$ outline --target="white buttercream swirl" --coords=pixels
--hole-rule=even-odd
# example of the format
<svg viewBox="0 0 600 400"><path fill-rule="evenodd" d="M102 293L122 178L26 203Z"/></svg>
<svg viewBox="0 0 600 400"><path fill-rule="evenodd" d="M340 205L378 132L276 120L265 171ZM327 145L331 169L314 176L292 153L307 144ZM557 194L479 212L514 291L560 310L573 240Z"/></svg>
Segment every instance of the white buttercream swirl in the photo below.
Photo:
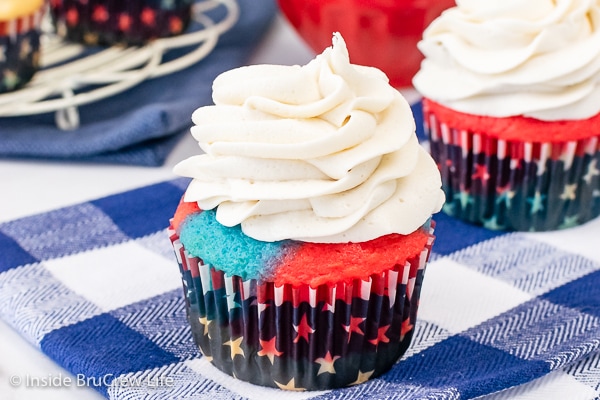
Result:
<svg viewBox="0 0 600 400"><path fill-rule="evenodd" d="M456 110L472 114L499 117L523 115L547 121L585 119L600 113L600 2L596 0L457 0L457 6L447 10L427 28L418 47L426 57L413 81L415 88L424 96Z"/></svg>
<svg viewBox="0 0 600 400"><path fill-rule="evenodd" d="M196 201L202 210L217 208L217 221L226 226L240 225L246 235L265 242L289 239L322 243L367 241L389 233L409 234L425 223L432 213L439 211L444 200L439 172L431 158L419 145L416 138L414 120L409 106L402 96L388 84L387 77L379 70L350 64L346 46L340 35L334 35L334 45L305 66L285 66L257 65L235 69L218 76L213 85L214 106L203 107L194 112L192 134L205 153L183 161L175 167L175 173L194 178L185 193L185 201Z"/></svg>

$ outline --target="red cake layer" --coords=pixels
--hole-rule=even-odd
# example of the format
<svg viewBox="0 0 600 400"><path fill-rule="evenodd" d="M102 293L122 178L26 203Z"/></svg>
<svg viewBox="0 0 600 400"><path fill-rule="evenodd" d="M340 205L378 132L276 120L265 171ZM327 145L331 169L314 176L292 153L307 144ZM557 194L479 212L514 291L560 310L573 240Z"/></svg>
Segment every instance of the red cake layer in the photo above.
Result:
<svg viewBox="0 0 600 400"><path fill-rule="evenodd" d="M314 288L322 284L333 282L350 282L355 279L366 279L373 274L379 274L397 265L404 265L407 260L420 254L427 244L428 236L422 229L407 235L391 234L367 242L357 243L321 244L311 243L304 243L294 252L287 254L279 265L274 278L276 286L287 284L297 286L308 284Z"/></svg>
<svg viewBox="0 0 600 400"><path fill-rule="evenodd" d="M439 121L455 129L472 131L485 134L492 137L509 141L544 142L553 142L551 143L574 141L600 135L600 114L585 120L542 121L527 117L521 116L498 118L499 117L480 116L459 112L448 108L428 99L423 99L423 109L435 114Z"/></svg>

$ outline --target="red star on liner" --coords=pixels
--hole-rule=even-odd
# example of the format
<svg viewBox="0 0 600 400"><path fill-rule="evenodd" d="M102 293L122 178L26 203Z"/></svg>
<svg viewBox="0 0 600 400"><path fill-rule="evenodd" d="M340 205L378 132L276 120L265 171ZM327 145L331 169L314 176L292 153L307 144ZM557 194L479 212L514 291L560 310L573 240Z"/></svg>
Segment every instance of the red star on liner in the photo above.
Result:
<svg viewBox="0 0 600 400"><path fill-rule="evenodd" d="M66 15L66 21L68 25L73 26L77 25L79 21L79 15L76 9L75 8L71 8L67 10Z"/></svg>
<svg viewBox="0 0 600 400"><path fill-rule="evenodd" d="M146 7L147 8L144 8L140 16L141 21L146 25L151 26L155 24L156 15L155 11L151 9Z"/></svg>
<svg viewBox="0 0 600 400"><path fill-rule="evenodd" d="M294 339L293 343L298 343L300 339L301 338L302 338L308 342L308 335L314 333L315 331L309 324L307 321L307 317L305 313L300 321L299 325L293 325L294 329L298 334L298 336Z"/></svg>
<svg viewBox="0 0 600 400"><path fill-rule="evenodd" d="M364 331L359 327L360 324L365 321L366 318L354 317L351 316L349 325L342 325L348 334L348 341L350 341L350 338L353 332L361 335L364 335Z"/></svg>
<svg viewBox="0 0 600 400"><path fill-rule="evenodd" d="M490 175L487 171L487 167L484 165L480 165L478 164L475 166L476 170L472 175L472 179L481 179L482 181L486 181L490 179Z"/></svg>
<svg viewBox="0 0 600 400"><path fill-rule="evenodd" d="M402 322L401 329L401 334L400 339L403 340L406 334L410 332L414 328L414 324L411 324L410 319L408 318Z"/></svg>
<svg viewBox="0 0 600 400"><path fill-rule="evenodd" d="M171 17L169 21L170 31L171 33L176 34L182 32L183 28L183 24L181 20L179 18L175 17Z"/></svg>
<svg viewBox="0 0 600 400"><path fill-rule="evenodd" d="M126 13L121 13L118 20L118 26L121 31L127 31L130 29L132 22L132 18Z"/></svg>
<svg viewBox="0 0 600 400"><path fill-rule="evenodd" d="M284 353L279 351L276 348L276 337L271 338L273 339L267 341L259 339L261 350L256 354L259 356L267 356L273 365L275 356L279 357Z"/></svg>
<svg viewBox="0 0 600 400"><path fill-rule="evenodd" d="M389 338L387 337L385 333L386 333L390 326L391 325L385 325L387 326L383 326L378 329L378 337L368 341L374 345L376 345L381 342L383 343L387 343L389 342Z"/></svg>
<svg viewBox="0 0 600 400"><path fill-rule="evenodd" d="M93 13L92 16L92 20L102 23L106 22L109 18L109 14L107 10L104 6L99 5L99 6L94 7Z"/></svg>

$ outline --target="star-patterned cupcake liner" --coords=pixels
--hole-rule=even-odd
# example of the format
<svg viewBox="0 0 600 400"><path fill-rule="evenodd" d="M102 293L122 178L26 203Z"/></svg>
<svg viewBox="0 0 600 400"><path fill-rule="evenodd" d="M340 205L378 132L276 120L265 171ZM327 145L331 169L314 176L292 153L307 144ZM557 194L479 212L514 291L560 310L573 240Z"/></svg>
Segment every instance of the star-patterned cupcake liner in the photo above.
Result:
<svg viewBox="0 0 600 400"><path fill-rule="evenodd" d="M50 9L52 18L58 34L72 41L90 45L112 45L116 44L133 45L141 45L155 38L174 36L184 32L190 21L192 0L136 0L132 1L112 0L50 0Z"/></svg>
<svg viewBox="0 0 600 400"><path fill-rule="evenodd" d="M186 302L187 313L194 339L200 350L217 368L238 379L259 385L291 390L323 390L359 384L384 373L404 354L412 339L424 273L434 239L432 226L427 244L420 254L408 260L405 265L398 265L380 274L371 275L369 279L321 285L317 287L284 285L278 287L272 282L258 282L253 279L243 280L238 276L228 276L208 265L203 264L199 258L188 256L175 231L170 228L169 233L180 268Z"/></svg>
<svg viewBox="0 0 600 400"><path fill-rule="evenodd" d="M494 230L545 231L568 228L582 224L600 215L600 135L578 140L558 142L535 142L504 140L488 136L484 133L455 128L439 120L434 112L424 107L424 127L430 138L430 151L441 172L443 188L447 196L443 211L450 215Z"/></svg>
<svg viewBox="0 0 600 400"><path fill-rule="evenodd" d="M19 89L30 81L39 68L40 46L40 30L43 13L43 8L34 13L8 21L0 21L0 93L7 92Z"/></svg>

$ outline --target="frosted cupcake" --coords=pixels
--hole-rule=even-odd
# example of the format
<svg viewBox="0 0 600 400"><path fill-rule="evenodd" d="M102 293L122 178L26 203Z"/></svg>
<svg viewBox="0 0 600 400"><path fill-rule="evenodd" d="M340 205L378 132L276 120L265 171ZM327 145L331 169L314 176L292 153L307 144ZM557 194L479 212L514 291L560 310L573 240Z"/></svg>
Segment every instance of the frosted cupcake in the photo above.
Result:
<svg viewBox="0 0 600 400"><path fill-rule="evenodd" d="M28 83L39 68L40 36L40 29L43 12L44 0L9 0L0 2L0 93L16 90Z"/></svg>
<svg viewBox="0 0 600 400"><path fill-rule="evenodd" d="M189 319L195 339L202 353L218 368L239 379L266 386L300 390L326 389L359 383L386 372L408 348L413 333L424 270L434 238L431 214L440 210L444 199L439 171L430 156L418 145L411 108L380 70L350 64L344 40L336 34L333 45L306 66L252 66L231 70L217 77L212 88L215 106L199 108L193 115L192 133L205 153L186 160L176 166L175 173L193 178L171 223L170 234L181 269Z"/></svg>
<svg viewBox="0 0 600 400"><path fill-rule="evenodd" d="M600 3L593 1L568 0L558 1L542 0L520 1L492 0L486 2L457 0L457 6L448 10L428 27L419 46L426 58L413 82L416 89L423 95L424 121L431 140L431 152L441 170L444 189L448 198L444 211L459 218L495 229L539 231L573 227L600 215L600 86Z"/></svg>
<svg viewBox="0 0 600 400"><path fill-rule="evenodd" d="M188 25L191 18L191 6L194 0L131 0L127 1L117 0L50 0L50 9L58 34L70 40L90 45L111 45L115 44L136 45L143 44L153 39L178 35L184 32Z"/></svg>

